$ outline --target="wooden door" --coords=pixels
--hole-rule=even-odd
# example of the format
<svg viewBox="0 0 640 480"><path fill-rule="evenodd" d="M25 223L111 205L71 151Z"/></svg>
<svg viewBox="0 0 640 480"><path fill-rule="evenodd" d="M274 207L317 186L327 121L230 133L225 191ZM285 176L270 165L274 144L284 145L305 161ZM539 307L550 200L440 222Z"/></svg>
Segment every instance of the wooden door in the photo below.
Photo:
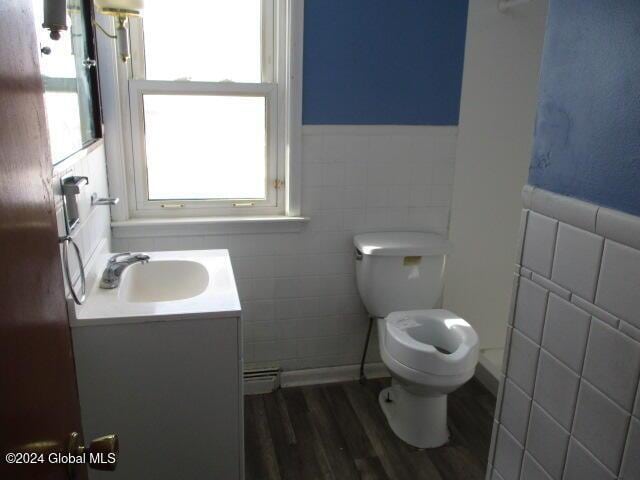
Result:
<svg viewBox="0 0 640 480"><path fill-rule="evenodd" d="M69 325L65 303L51 181L52 170L49 152L43 100L43 84L39 73L37 45L31 0L0 0L0 374L0 479L30 479L65 480L69 477L66 465L45 462L28 465L7 464L6 454L10 452L44 452L66 452L70 432L81 432L80 413ZM86 468L81 465L77 478L86 478Z"/></svg>

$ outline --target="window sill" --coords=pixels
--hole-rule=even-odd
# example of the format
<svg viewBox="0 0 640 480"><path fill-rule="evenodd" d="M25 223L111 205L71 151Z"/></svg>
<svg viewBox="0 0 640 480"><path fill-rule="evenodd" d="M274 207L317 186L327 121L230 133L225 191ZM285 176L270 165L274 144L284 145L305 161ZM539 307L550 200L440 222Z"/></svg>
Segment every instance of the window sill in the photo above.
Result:
<svg viewBox="0 0 640 480"><path fill-rule="evenodd" d="M111 223L113 238L120 238L160 237L175 236L195 236L264 233L294 233L302 231L309 221L309 217L291 216L258 216L256 217L199 217L131 219L124 221L115 221Z"/></svg>

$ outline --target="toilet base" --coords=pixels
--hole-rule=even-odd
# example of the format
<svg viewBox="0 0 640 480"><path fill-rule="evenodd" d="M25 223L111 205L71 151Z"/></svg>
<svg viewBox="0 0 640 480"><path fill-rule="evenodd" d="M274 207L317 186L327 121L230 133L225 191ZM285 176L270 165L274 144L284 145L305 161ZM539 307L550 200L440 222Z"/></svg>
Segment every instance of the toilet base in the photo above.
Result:
<svg viewBox="0 0 640 480"><path fill-rule="evenodd" d="M437 448L449 442L449 432L447 426L447 395L424 396L412 394L401 385L394 381L392 386L382 390L379 395L379 403L393 432L403 441L417 448Z"/></svg>

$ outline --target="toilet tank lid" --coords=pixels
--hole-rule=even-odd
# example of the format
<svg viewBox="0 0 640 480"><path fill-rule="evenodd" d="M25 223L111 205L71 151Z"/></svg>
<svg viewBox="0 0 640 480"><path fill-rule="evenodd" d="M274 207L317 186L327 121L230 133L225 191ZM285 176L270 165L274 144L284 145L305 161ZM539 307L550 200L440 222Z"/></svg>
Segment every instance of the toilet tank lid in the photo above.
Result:
<svg viewBox="0 0 640 480"><path fill-rule="evenodd" d="M369 233L356 235L354 238L354 245L363 255L388 256L428 256L449 254L452 249L452 243L445 238L439 235L431 233L407 232L381 232L379 233Z"/></svg>

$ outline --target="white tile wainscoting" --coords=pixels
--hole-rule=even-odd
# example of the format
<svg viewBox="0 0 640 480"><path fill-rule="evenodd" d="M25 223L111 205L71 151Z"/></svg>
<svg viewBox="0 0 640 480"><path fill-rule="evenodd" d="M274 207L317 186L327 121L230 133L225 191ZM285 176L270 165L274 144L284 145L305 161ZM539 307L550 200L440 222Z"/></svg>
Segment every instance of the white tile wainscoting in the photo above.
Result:
<svg viewBox="0 0 640 480"><path fill-rule="evenodd" d="M80 249L84 267L88 267L94 258L97 251L109 251L111 235L110 226L110 214L108 206L91 206L91 193L97 193L100 198L108 197L108 189L106 169L105 151L102 140L98 140L95 144L82 151L78 152L54 167L53 185L58 233L61 237L66 234L63 200L60 184L60 179L71 175L88 177L89 184L82 187L77 198L80 218L80 222L71 234L71 236ZM79 267L75 254L70 253L69 260L71 276L76 289L79 287ZM69 292L65 282L65 291L69 297Z"/></svg>
<svg viewBox="0 0 640 480"><path fill-rule="evenodd" d="M528 186L523 190L524 206L518 264L506 345L506 353L497 405L487 479L510 480L523 478L550 479L640 479L640 284L640 218Z"/></svg>
<svg viewBox="0 0 640 480"><path fill-rule="evenodd" d="M302 215L310 217L310 223L299 232L248 234L197 234L176 236L167 231L164 236L156 230L152 236L138 230L134 234L113 228L113 251L138 251L227 248L230 252L242 302L245 338L245 361L248 366L279 366L285 371L355 364L359 362L367 326L367 319L356 289L354 274L352 236L357 233L380 230L401 230L432 231L447 235L454 167L457 127L374 126L305 126L303 130ZM377 336L372 334L371 362L378 361Z"/></svg>

